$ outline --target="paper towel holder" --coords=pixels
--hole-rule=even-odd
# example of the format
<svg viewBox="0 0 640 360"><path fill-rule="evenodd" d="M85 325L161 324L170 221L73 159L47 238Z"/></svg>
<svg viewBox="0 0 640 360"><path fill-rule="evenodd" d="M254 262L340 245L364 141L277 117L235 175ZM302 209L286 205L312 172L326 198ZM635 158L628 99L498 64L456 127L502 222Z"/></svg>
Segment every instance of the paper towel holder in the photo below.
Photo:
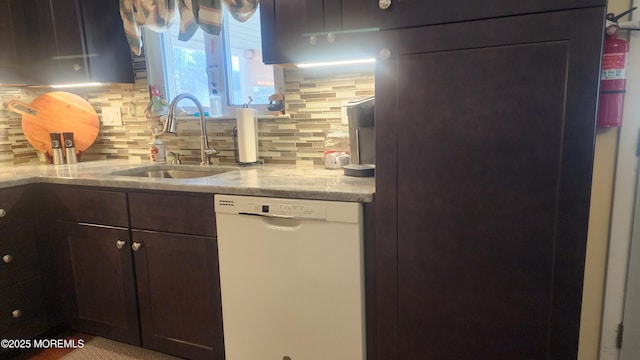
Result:
<svg viewBox="0 0 640 360"><path fill-rule="evenodd" d="M234 154L235 162L241 166L257 165L261 165L264 164L264 160L258 159L254 162L240 162L239 158L238 139L238 132L237 125L233 127L233 134L234 150Z"/></svg>

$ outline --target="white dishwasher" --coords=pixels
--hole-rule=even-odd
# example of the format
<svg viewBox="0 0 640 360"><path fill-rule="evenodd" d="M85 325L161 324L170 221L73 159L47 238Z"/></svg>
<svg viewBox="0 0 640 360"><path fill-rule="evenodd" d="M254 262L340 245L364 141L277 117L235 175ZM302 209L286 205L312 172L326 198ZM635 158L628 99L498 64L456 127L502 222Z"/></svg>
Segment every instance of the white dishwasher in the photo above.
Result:
<svg viewBox="0 0 640 360"><path fill-rule="evenodd" d="M362 205L358 203L237 196L215 195L225 351L227 360L363 360L365 356Z"/></svg>

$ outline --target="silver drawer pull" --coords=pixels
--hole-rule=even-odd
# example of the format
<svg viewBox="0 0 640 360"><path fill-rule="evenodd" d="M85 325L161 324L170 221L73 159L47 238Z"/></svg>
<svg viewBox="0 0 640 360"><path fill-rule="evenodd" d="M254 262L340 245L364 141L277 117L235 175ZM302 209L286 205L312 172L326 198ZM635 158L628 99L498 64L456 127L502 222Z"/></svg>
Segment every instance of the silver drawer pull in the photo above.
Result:
<svg viewBox="0 0 640 360"><path fill-rule="evenodd" d="M6 255L4 255L2 259L3 259L3 262L9 264L7 263L11 263L13 259L12 256L13 255L8 254Z"/></svg>
<svg viewBox="0 0 640 360"><path fill-rule="evenodd" d="M137 242L134 242L131 247L132 247L133 251L137 251L142 247L141 243Z"/></svg>
<svg viewBox="0 0 640 360"><path fill-rule="evenodd" d="M122 249L124 247L125 243L126 242L122 240L118 240L116 243L116 247L119 249Z"/></svg>
<svg viewBox="0 0 640 360"><path fill-rule="evenodd" d="M391 5L392 1L390 0L379 0L379 8L383 10L384 10L388 9Z"/></svg>
<svg viewBox="0 0 640 360"><path fill-rule="evenodd" d="M0 217L2 217L6 216L7 213L6 210L0 208Z"/></svg>
<svg viewBox="0 0 640 360"><path fill-rule="evenodd" d="M18 319L17 318L21 317L22 313L22 311L18 309L17 309L12 312L13 319L14 318Z"/></svg>

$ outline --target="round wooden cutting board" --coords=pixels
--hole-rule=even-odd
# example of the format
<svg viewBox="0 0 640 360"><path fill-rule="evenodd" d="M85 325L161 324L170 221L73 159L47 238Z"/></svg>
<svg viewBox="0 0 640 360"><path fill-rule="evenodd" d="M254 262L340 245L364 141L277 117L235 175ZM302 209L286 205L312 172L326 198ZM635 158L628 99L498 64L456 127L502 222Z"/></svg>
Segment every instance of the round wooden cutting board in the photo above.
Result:
<svg viewBox="0 0 640 360"><path fill-rule="evenodd" d="M52 151L50 133L55 132L73 132L76 150L76 154L81 154L91 146L97 137L99 130L99 118L94 108L83 98L75 94L64 92L49 92L38 97L29 104L18 101L10 101L7 105L8 109L22 115L22 129L29 143L41 152L51 155Z"/></svg>

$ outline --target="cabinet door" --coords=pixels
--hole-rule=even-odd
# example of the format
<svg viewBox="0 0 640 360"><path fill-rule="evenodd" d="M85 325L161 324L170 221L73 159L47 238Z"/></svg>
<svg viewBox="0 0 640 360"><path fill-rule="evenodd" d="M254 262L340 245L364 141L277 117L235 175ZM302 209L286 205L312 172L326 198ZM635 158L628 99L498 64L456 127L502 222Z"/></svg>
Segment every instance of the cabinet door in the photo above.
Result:
<svg viewBox="0 0 640 360"><path fill-rule="evenodd" d="M128 230L125 229L57 221L56 248L64 254L58 257L66 261L58 264L58 278L62 285L60 291L62 297L60 301L73 303L72 316L72 327L77 330L136 345L140 344L136 297L131 249Z"/></svg>
<svg viewBox="0 0 640 360"><path fill-rule="evenodd" d="M323 16L322 3L305 0L286 1L278 0L267 0L260 3L260 13L263 57L263 61L267 64L292 62L291 55L294 50L302 51L308 44L302 34L323 31Z"/></svg>
<svg viewBox="0 0 640 360"><path fill-rule="evenodd" d="M50 0L12 0L12 10L15 15L14 19L17 33L25 34L23 44L17 44L20 58L28 64L28 70L35 82L39 84L44 82L48 77L58 73L57 53L55 31L53 20L51 17L51 5Z"/></svg>
<svg viewBox="0 0 640 360"><path fill-rule="evenodd" d="M32 72L36 69L32 67L35 52L32 44L30 35L33 28L38 29L44 24L36 23L31 28L28 21L24 21L30 17L32 4L26 0L2 0L5 4L1 5L3 18L0 33L4 46L0 45L3 50L0 58L4 58L8 62L9 66L5 68L8 72L8 78L7 82L18 84L33 84L34 75ZM4 78L0 78L0 82L3 82Z"/></svg>
<svg viewBox="0 0 640 360"><path fill-rule="evenodd" d="M0 0L0 49L3 49L0 52L0 84L18 84L24 81L21 76L18 69L18 61L16 49L16 35L14 30L11 8L11 2L8 0Z"/></svg>
<svg viewBox="0 0 640 360"><path fill-rule="evenodd" d="M0 54L0 68L6 68L13 64L16 61L15 46L12 23L10 3L9 0L0 0L0 46L3 50Z"/></svg>
<svg viewBox="0 0 640 360"><path fill-rule="evenodd" d="M139 249L134 253L143 343L145 347L171 354L192 359L224 359L219 277L217 257L217 243L215 238L132 230L134 244L139 244Z"/></svg>
<svg viewBox="0 0 640 360"><path fill-rule="evenodd" d="M83 24L76 0L56 0L51 2L51 14L55 36L57 50L55 58L51 59L57 66L58 70L56 73L46 73L46 80L52 83L69 82L82 82L90 80L89 63L90 56L98 56L101 54L88 54L86 51L86 43L83 34Z"/></svg>
<svg viewBox="0 0 640 360"><path fill-rule="evenodd" d="M83 45L91 81L125 83L134 83L134 74L131 50L127 41L119 11L119 1L102 1L80 0L78 12L83 24L83 36L84 40ZM64 21L68 15L64 12L58 12L57 16ZM75 68L74 63L66 65Z"/></svg>
<svg viewBox="0 0 640 360"><path fill-rule="evenodd" d="M374 301L377 331L368 340L376 344L375 359L576 359L577 351L592 168L593 146L601 51L604 6L585 9L410 29L385 33L391 57L376 63L376 276Z"/></svg>
<svg viewBox="0 0 640 360"><path fill-rule="evenodd" d="M395 0L342 0L342 14L343 30L348 30L378 27L382 29L394 29L437 24L492 18L522 14L529 14L549 11L607 5L605 0L549 0L527 1L495 0L474 1L458 0L417 1ZM381 8L383 3L391 4L385 9Z"/></svg>

